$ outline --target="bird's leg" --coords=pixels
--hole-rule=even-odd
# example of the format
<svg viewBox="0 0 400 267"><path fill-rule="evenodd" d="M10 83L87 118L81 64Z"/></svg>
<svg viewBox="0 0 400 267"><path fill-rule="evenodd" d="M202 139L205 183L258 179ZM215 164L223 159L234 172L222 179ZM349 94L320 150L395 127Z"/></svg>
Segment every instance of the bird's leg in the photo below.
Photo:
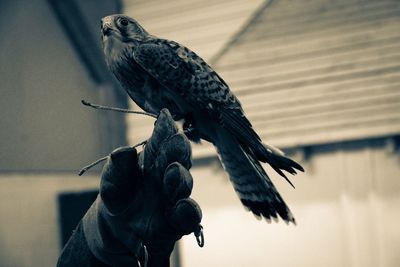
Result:
<svg viewBox="0 0 400 267"><path fill-rule="evenodd" d="M183 130L184 134L188 137L188 139L196 143L199 143L201 139L199 130L196 128L194 122L193 117L190 113L189 115L185 117L183 125Z"/></svg>
<svg viewBox="0 0 400 267"><path fill-rule="evenodd" d="M97 109L105 110L109 110L118 112L127 113L137 114L149 116L157 119L157 116L153 114L146 112L136 111L125 109L99 105L95 104L93 104L84 100L81 100L81 101L83 105Z"/></svg>

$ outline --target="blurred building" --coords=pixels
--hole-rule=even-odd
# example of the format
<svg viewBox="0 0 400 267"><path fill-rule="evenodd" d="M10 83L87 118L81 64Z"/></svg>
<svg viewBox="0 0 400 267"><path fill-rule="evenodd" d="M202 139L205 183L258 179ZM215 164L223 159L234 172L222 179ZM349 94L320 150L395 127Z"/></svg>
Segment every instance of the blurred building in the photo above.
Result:
<svg viewBox="0 0 400 267"><path fill-rule="evenodd" d="M298 222L296 227L273 223L258 222L242 208L224 172L216 161L214 148L205 144L195 148L194 196L203 208L206 245L202 250L198 248L192 237L184 237L182 249L183 266L399 266L400 232L396 224L400 217L400 171L399 144L400 122L400 2L395 0L374 1L370 0L328 0L216 1L126 1L125 12L135 17L152 33L162 37L176 40L190 47L211 62L241 101L246 113L263 140L284 149L306 167L306 173L292 178L297 190L292 190L286 182L269 169L272 179L290 206ZM129 117L130 138L137 141L148 135L152 125L143 118Z"/></svg>
<svg viewBox="0 0 400 267"><path fill-rule="evenodd" d="M66 231L59 219L77 214L73 201L62 206L72 214L60 213L59 197L98 188L97 172L93 171L81 178L75 174L84 165L108 153L114 148L126 143L126 129L129 144L134 144L148 137L154 122L138 116L128 116L126 128L123 115L91 110L79 104L81 99L122 107L126 105L126 97L107 71L101 52L98 27L101 16L122 11L134 17L151 33L183 43L213 64L241 101L247 115L264 140L281 148L304 165L306 173L292 178L296 191L270 169L268 173L295 215L298 226L258 221L242 207L211 146L206 144L195 146L193 175L195 179L193 196L202 206L206 241L204 249L198 247L193 236L184 237L180 247L182 266L399 266L400 232L396 224L400 216L400 166L399 150L400 118L400 2L396 0L247 0L202 0L169 1L153 0L100 1L56 0L4 1L0 2L0 69L1 90L0 143L0 266L54 266Z"/></svg>
<svg viewBox="0 0 400 267"><path fill-rule="evenodd" d="M1 114L0 119L0 266L4 267L55 266L57 258L60 252L63 229L59 222L60 215L58 201L59 194L97 188L99 181L95 171L83 177L78 177L77 172L83 166L108 153L114 148L126 143L124 116L91 110L80 103L81 99L117 106L126 106L126 98L124 94L120 94L106 67L102 56L99 23L101 16L121 10L118 1L93 1L1 0L0 5L0 88L1 92L0 103ZM77 210L71 209L62 215L67 218L76 215Z"/></svg>

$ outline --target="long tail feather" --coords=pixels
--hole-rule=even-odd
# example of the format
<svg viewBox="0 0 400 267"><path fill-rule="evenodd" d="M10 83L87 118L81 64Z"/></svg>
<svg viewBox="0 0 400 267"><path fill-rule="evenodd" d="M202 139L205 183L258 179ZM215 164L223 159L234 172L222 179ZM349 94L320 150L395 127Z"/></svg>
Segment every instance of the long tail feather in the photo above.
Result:
<svg viewBox="0 0 400 267"><path fill-rule="evenodd" d="M284 221L295 223L295 220L291 212L279 194L266 173L260 164L257 158L250 149L240 144L229 132L222 128L217 130L217 137L214 143L218 150L223 164L228 173L235 190L237 192L242 203L257 216L261 216L268 220L275 218L279 215Z"/></svg>
<svg viewBox="0 0 400 267"><path fill-rule="evenodd" d="M293 175L297 174L296 170L304 172L304 168L299 164L293 160L285 156L283 152L277 148L272 146L260 143L256 149L252 148L254 150L258 160L268 163L276 172L280 175L294 188L293 184L282 171L283 170Z"/></svg>

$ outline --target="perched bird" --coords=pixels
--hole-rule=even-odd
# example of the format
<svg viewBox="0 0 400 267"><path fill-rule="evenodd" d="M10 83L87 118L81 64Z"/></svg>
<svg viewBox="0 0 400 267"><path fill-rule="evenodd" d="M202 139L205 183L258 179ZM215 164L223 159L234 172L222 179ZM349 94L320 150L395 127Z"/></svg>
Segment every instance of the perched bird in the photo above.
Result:
<svg viewBox="0 0 400 267"><path fill-rule="evenodd" d="M136 104L148 113L157 114L165 107L170 111L175 120L184 120L183 129L190 140L197 142L203 139L212 143L217 149L222 163L229 175L231 181L242 203L256 215L268 219L277 219L278 215L287 222L295 223L295 219L259 162L266 162L292 185L285 175L282 170L295 174L295 169L304 171L300 165L287 157L278 149L263 143L246 117L239 101L230 90L227 84L205 61L192 51L179 43L169 40L159 38L150 34L135 20L127 16L118 14L104 17L101 21L103 47L106 61L109 68Z"/></svg>

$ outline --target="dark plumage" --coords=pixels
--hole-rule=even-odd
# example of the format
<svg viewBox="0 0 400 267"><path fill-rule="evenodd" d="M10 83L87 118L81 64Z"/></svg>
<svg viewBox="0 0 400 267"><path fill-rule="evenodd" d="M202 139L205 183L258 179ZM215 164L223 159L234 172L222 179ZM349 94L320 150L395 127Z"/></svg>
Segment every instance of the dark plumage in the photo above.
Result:
<svg viewBox="0 0 400 267"><path fill-rule="evenodd" d="M133 100L145 111L156 114L163 108L168 108L175 119L185 119L184 127L189 138L194 141L207 140L215 145L221 158L222 163L229 174L230 179L243 204L251 210L255 215L270 219L279 216L288 222L295 222L293 216L262 167L259 161L268 163L291 184L282 171L283 170L295 175L295 169L303 171L302 167L292 160L284 156L280 150L263 144L260 138L253 129L251 124L245 116L240 103L230 90L225 82L206 62L189 49L173 41L158 38L149 34L133 19L123 15L112 15L102 19L103 44L106 61L110 69Z"/></svg>

